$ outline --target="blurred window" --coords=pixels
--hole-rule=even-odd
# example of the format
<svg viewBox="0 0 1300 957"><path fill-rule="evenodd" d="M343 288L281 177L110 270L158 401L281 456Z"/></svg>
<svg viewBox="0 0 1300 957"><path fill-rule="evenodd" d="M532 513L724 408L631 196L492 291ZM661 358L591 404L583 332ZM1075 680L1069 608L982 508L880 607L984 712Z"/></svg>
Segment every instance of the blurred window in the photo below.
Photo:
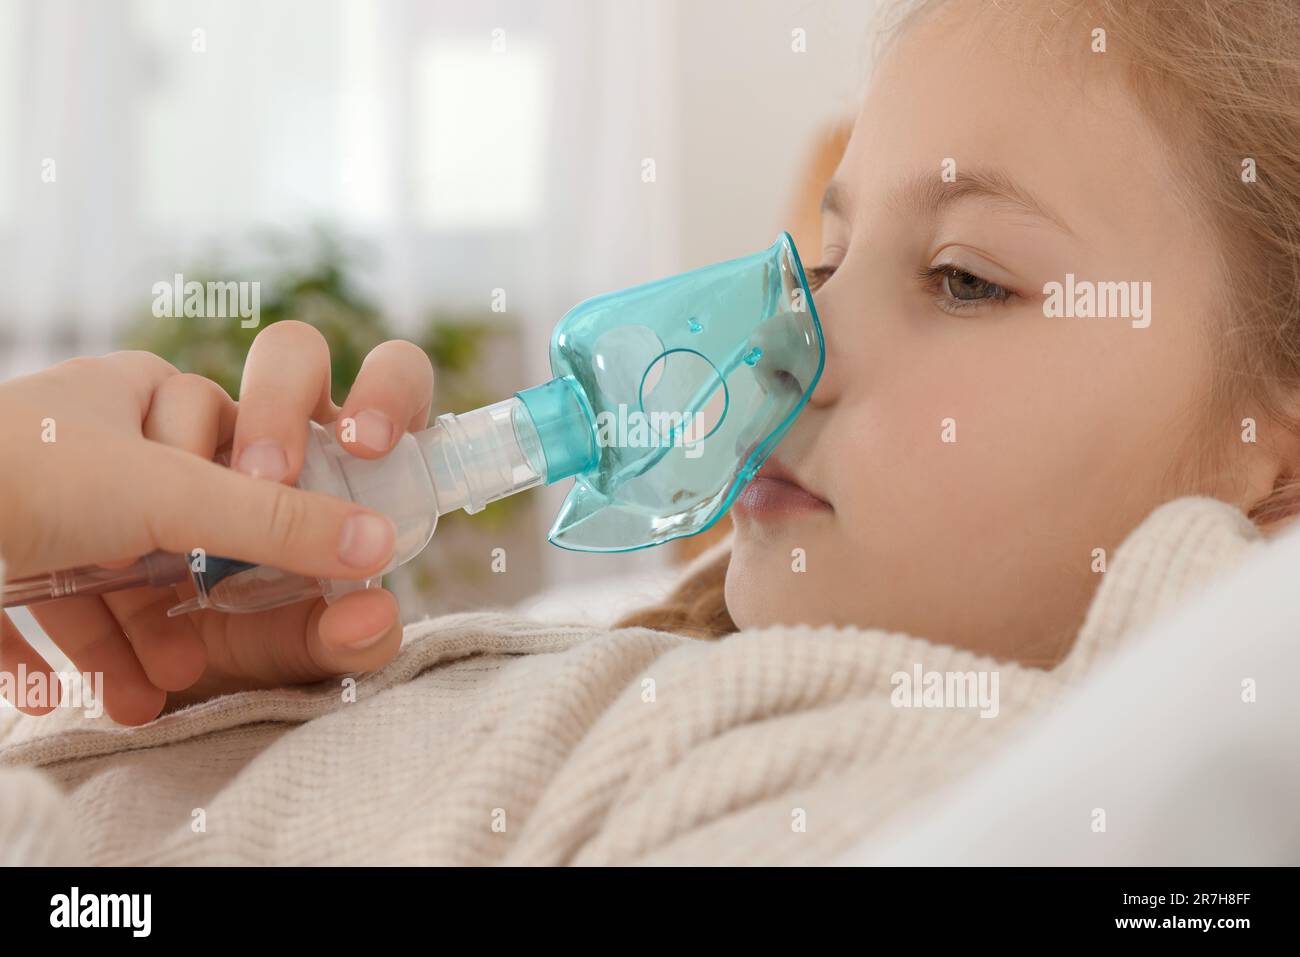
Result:
<svg viewBox="0 0 1300 957"><path fill-rule="evenodd" d="M438 229L470 227L524 228L535 224L542 208L543 164L546 149L547 57L541 44L522 41L511 36L505 49L496 49L482 38L433 41L422 50L415 63L414 110L416 210L420 223Z"/></svg>

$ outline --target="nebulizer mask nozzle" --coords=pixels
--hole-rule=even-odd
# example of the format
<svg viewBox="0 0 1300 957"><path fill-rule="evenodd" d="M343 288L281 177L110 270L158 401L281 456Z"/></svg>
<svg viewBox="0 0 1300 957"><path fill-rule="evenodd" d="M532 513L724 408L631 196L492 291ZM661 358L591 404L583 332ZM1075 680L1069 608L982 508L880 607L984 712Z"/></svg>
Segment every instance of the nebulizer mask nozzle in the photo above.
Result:
<svg viewBox="0 0 1300 957"><path fill-rule="evenodd" d="M314 424L298 486L348 499L390 516L399 534L390 570L417 555L430 542L439 515L457 509L475 513L491 501L540 485L575 479L548 535L552 544L579 551L612 552L637 549L697 533L717 522L780 440L820 380L825 347L812 296L793 241L784 232L771 247L759 253L588 300L573 308L556 326L551 343L552 380L470 413L441 415L430 429L406 435L384 459L364 460L344 452L328 431ZM191 579L197 593L172 613L197 610L258 611L323 594L328 600L379 581L327 581L211 556L199 566L188 557L153 554L130 568L76 586L78 569L47 576L48 588L32 579L6 587L5 603Z"/></svg>

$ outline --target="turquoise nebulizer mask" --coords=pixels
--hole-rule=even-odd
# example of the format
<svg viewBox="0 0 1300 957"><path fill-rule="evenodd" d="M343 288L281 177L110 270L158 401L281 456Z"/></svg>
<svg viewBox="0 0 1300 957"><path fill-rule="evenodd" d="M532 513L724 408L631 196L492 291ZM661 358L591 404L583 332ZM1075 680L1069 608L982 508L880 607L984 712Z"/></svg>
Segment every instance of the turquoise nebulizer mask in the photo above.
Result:
<svg viewBox="0 0 1300 957"><path fill-rule="evenodd" d="M617 552L643 548L704 531L723 515L784 435L820 380L825 352L822 331L801 262L790 235L784 233L763 252L588 300L573 308L556 326L551 343L552 380L470 413L441 415L430 429L404 436L392 452L378 460L361 460L341 449L330 432L313 422L299 487L345 498L389 515L399 533L391 570L419 554L432 538L439 515L459 508L474 514L490 502L539 485L575 480L548 534L552 544L584 552ZM329 599L380 582L315 579L233 560L154 553L125 569L83 568L6 585L5 604L192 580L197 594L171 611L178 614L205 608L250 613L321 595Z"/></svg>

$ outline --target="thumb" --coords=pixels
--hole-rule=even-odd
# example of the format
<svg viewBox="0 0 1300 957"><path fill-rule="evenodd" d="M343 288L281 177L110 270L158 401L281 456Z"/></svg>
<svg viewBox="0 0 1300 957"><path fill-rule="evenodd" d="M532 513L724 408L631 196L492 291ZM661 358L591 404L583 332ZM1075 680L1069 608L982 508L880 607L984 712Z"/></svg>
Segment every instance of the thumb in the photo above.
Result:
<svg viewBox="0 0 1300 957"><path fill-rule="evenodd" d="M209 554L272 566L306 576L351 579L371 577L381 571L393 557L396 529L389 517L341 499L247 476L172 447L155 445L141 466L149 470L151 481L134 483L136 489L147 489L150 500L143 509L154 548L185 555L200 546Z"/></svg>

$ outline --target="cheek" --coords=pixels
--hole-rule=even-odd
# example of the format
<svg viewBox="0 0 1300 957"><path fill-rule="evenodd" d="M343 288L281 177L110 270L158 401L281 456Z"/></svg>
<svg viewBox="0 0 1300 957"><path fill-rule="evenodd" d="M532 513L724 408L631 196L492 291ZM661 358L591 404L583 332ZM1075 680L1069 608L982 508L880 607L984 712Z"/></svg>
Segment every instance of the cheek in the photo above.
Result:
<svg viewBox="0 0 1300 957"><path fill-rule="evenodd" d="M849 529L869 529L865 542L920 536L955 550L979 548L1025 521L1042 522L1052 513L1086 510L1088 501L1130 491L1114 487L1114 470L1105 466L1109 456L1129 460L1142 449L1115 429L1143 432L1124 418L1133 414L1108 382L1080 373L1080 359L1067 348L1054 355L1040 347L1023 357L1005 342L990 341L990 349L968 340L961 355L895 357L890 365L907 373L877 376L875 387L854 407L830 418L827 437L844 467L839 470L837 513Z"/></svg>
<svg viewBox="0 0 1300 957"><path fill-rule="evenodd" d="M844 506L836 506L851 523L890 533L890 537L922 535L959 553L979 548L1029 523L1042 543L1070 547L1079 540L1118 536L1171 493L1166 481L1192 430L1186 399L1196 393L1197 364L1190 355L1171 369L1168 349L1143 329L1018 327L1028 334L1014 339L1009 326L973 330L986 338L964 337L959 353L945 349L891 356L893 372L876 376L875 388L846 419L845 435L836 444L855 465L860 481L844 484Z"/></svg>
<svg viewBox="0 0 1300 957"><path fill-rule="evenodd" d="M893 527L949 538L976 532L981 523L1004 515L1002 499L1010 495L1008 480L1020 474L1015 447L1025 426L1023 405L1009 398L1006 390L972 372L979 362L948 363L916 359L898 363L909 371L906 376L879 380L869 399L830 423L838 458L849 467L841 470L836 510L850 528L865 527L879 531Z"/></svg>

